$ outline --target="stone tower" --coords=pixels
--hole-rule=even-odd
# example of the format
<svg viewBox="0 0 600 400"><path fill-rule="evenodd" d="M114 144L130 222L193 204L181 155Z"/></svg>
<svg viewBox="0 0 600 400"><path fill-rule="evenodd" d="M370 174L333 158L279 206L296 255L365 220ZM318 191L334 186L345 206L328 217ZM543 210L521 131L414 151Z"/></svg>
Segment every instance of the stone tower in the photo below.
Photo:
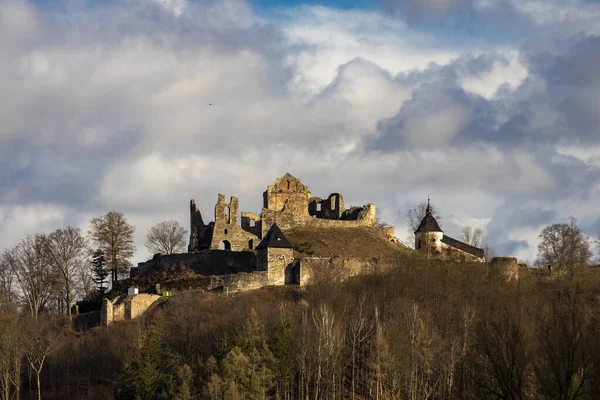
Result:
<svg viewBox="0 0 600 400"><path fill-rule="evenodd" d="M428 198L428 202L425 215L415 233L415 249L422 252L426 253L431 256L437 256L441 255L442 241L444 234L436 220L433 216L431 206Z"/></svg>
<svg viewBox="0 0 600 400"><path fill-rule="evenodd" d="M284 285L293 281L293 246L284 235L276 224L273 224L261 242L256 248L258 270L267 271L268 281L268 285Z"/></svg>

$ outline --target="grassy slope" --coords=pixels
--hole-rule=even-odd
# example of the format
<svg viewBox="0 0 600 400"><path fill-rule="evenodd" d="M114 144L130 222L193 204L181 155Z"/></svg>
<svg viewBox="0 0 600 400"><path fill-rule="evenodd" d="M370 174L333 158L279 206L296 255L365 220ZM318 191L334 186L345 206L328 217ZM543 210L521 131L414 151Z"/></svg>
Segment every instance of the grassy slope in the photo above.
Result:
<svg viewBox="0 0 600 400"><path fill-rule="evenodd" d="M401 245L392 243L376 229L367 227L345 228L304 228L295 228L284 233L295 247L295 255L299 257L312 256L334 256L368 258L395 259L413 252Z"/></svg>

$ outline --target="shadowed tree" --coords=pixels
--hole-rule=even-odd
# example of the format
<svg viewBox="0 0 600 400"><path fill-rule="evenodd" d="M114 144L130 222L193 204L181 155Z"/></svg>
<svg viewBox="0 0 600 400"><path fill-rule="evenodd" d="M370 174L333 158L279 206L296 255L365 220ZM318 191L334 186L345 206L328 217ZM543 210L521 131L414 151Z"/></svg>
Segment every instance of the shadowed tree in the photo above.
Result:
<svg viewBox="0 0 600 400"><path fill-rule="evenodd" d="M161 254L171 254L184 252L186 248L186 241L187 231L176 221L171 220L161 222L149 229L146 238L145 246L150 252L152 254L160 253Z"/></svg>
<svg viewBox="0 0 600 400"><path fill-rule="evenodd" d="M46 360L50 353L54 351L60 342L60 335L59 328L55 325L56 321L48 318L40 318L25 324L25 331L22 336L23 340L25 354L29 367L36 373L36 384L38 396L38 400L41 400L41 392L40 375L45 364Z"/></svg>
<svg viewBox="0 0 600 400"><path fill-rule="evenodd" d="M106 288L104 285L106 279L110 272L106 268L106 262L104 254L99 248L93 255L91 263L92 265L92 279L95 284L98 285L98 291L101 297L105 294Z"/></svg>
<svg viewBox="0 0 600 400"><path fill-rule="evenodd" d="M57 281L60 294L63 298L67 306L67 313L70 320L72 318L71 309L77 288L79 284L82 270L86 268L87 248L87 244L85 239L78 228L67 227L66 229L59 229L48 235L43 236L44 247L49 261L52 266L58 273Z"/></svg>
<svg viewBox="0 0 600 400"><path fill-rule="evenodd" d="M131 264L129 260L133 255L135 248L133 240L133 236L135 228L127 222L122 213L111 211L104 216L95 218L90 222L90 236L95 245L103 251L105 255L108 268L112 271L112 281L117 281L119 274L123 275L126 274Z"/></svg>

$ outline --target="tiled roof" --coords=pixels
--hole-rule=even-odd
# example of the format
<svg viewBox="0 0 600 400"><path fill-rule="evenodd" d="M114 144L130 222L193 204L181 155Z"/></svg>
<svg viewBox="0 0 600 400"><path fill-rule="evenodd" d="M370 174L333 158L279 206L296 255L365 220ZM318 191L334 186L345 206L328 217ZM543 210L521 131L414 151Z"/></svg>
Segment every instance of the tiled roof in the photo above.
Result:
<svg viewBox="0 0 600 400"><path fill-rule="evenodd" d="M484 257L484 250L470 245L448 236L444 235L441 241L443 243L477 257L482 258Z"/></svg>

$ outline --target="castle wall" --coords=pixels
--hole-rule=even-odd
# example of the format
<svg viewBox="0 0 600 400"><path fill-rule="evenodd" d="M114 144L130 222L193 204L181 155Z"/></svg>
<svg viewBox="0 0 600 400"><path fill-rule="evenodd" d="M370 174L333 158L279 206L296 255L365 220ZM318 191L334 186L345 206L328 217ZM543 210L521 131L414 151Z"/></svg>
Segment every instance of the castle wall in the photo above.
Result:
<svg viewBox="0 0 600 400"><path fill-rule="evenodd" d="M384 264L372 259L352 258L330 257L307 257L299 260L297 264L296 277L298 284L304 286L311 283L313 277L319 275L342 281L351 277L363 274L376 272L379 268L389 268L392 264Z"/></svg>
<svg viewBox="0 0 600 400"><path fill-rule="evenodd" d="M510 281L519 279L519 267L517 259L513 257L494 257L491 261L488 267L488 274L491 279L504 279Z"/></svg>
<svg viewBox="0 0 600 400"><path fill-rule="evenodd" d="M241 212L241 228L245 231L255 235L262 238L261 223L261 217L253 213L249 212Z"/></svg>
<svg viewBox="0 0 600 400"><path fill-rule="evenodd" d="M327 199L323 199L315 197L309 199L308 208L309 215L319 218L339 220L341 219L345 210L344 207L344 199L342 195L338 193L331 193Z"/></svg>
<svg viewBox="0 0 600 400"><path fill-rule="evenodd" d="M260 242L260 238L256 235L244 230L239 226L238 219L239 207L237 198L232 196L229 203L225 203L225 195L219 194L217 203L215 207L215 217L211 247L213 249L220 249L222 242L226 250L240 251L248 249L252 251Z"/></svg>
<svg viewBox="0 0 600 400"><path fill-rule="evenodd" d="M275 183L267 187L267 190L263 193L264 201L263 208L275 211L282 211L291 196L301 197L307 200L311 197L310 192L306 186L300 182L300 180L287 173L283 177L277 178Z"/></svg>
<svg viewBox="0 0 600 400"><path fill-rule="evenodd" d="M267 271L268 283L270 285L283 285L293 283L293 269L294 265L293 248L276 248L270 247L265 249L259 249L257 252L259 267L262 271L266 267Z"/></svg>
<svg viewBox="0 0 600 400"><path fill-rule="evenodd" d="M310 226L318 228L343 228L367 226L372 227L375 223L376 208L374 204L369 204L364 207L361 212L357 214L357 220L344 220L324 219L311 216L308 212L308 200L300 197L290 197L285 207L282 211L277 211L265 209L262 210L262 237L275 222L283 231L294 229L295 227Z"/></svg>
<svg viewBox="0 0 600 400"><path fill-rule="evenodd" d="M215 290L219 289L226 293L244 292L245 291L255 290L268 285L268 280L267 271L258 271L260 272L246 273L242 273L234 275L222 276L214 277L208 290Z"/></svg>
<svg viewBox="0 0 600 400"><path fill-rule="evenodd" d="M214 223L204 224L201 214L196 205L195 200L190 200L190 238L188 248L188 253L196 252L211 247L212 239Z"/></svg>
<svg viewBox="0 0 600 400"><path fill-rule="evenodd" d="M198 253L175 254L169 255L157 255L147 262L139 263L137 268L132 268L130 273L132 277L137 275L144 276L151 276L158 272L161 279L166 279L179 276L185 273L192 272L201 275L227 275L245 272L253 272L257 270L256 254L250 251L242 251L236 252L221 250L206 250Z"/></svg>

